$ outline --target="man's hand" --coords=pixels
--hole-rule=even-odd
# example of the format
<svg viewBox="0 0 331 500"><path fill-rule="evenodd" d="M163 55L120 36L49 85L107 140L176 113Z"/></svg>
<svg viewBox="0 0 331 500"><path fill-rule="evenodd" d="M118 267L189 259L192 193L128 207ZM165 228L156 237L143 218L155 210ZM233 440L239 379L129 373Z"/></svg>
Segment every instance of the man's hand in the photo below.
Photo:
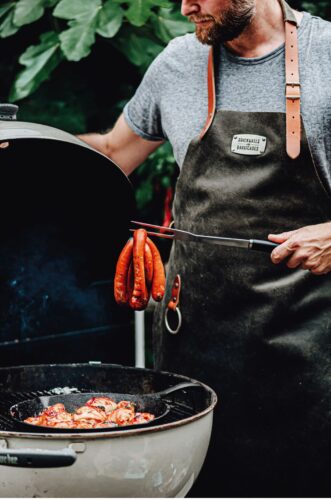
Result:
<svg viewBox="0 0 331 500"><path fill-rule="evenodd" d="M9 142L0 142L0 148L3 149L7 148L9 146Z"/></svg>
<svg viewBox="0 0 331 500"><path fill-rule="evenodd" d="M318 275L326 274L331 271L331 222L321 224L308 226L292 231L282 233L277 235L273 234L268 235L268 239L276 243L281 244L271 253L271 259L273 263L278 264L288 257L287 267L294 269L300 267L305 270L310 270L313 274Z"/></svg>

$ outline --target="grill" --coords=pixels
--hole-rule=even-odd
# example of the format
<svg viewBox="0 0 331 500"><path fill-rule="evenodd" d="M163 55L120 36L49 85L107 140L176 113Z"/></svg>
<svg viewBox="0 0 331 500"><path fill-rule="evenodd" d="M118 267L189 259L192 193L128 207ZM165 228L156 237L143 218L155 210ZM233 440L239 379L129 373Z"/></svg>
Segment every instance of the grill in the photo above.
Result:
<svg viewBox="0 0 331 500"><path fill-rule="evenodd" d="M211 434L213 409L216 403L216 395L211 389L203 384L183 376L151 370L98 363L85 364L40 365L0 368L0 469L1 495L8 497L108 497L110 491L114 497L185 497L200 470L206 455ZM199 386L182 388L161 398L170 406L170 411L162 418L146 425L95 430L73 430L67 433L60 429L49 428L46 432L37 427L28 429L11 418L9 411L11 406L20 402L38 397L77 393L81 394L95 392L141 395L150 395L186 382L195 382ZM70 468L70 473L63 473L63 467Z"/></svg>
<svg viewBox="0 0 331 500"><path fill-rule="evenodd" d="M96 340L95 333L114 324L110 290L104 283L112 281L117 257L127 238L129 221L133 219L135 205L132 186L118 166L74 137L59 130L35 124L14 122L14 106L1 107L0 140L11 143L1 154L5 168L2 172L3 195L0 202L5 209L6 217L1 233L0 258L2 280L0 290L2 308L0 312L0 341L11 347L29 345L33 361L77 360L92 356ZM75 388L78 393L97 392L142 395L157 393L183 382L196 382L178 375L120 366L92 364L16 366L0 369L0 471L1 497L104 498L110 494L115 497L184 497L199 473L206 455L211 434L213 409L216 403L216 394L202 383L194 391L182 389L166 398L170 405L170 410L163 420L133 430L124 428L90 432L55 433L55 429L44 432L23 429L8 414L12 405L34 397L61 394L60 388ZM50 340L58 337L66 339L73 333L73 341L61 343L61 356L55 357ZM105 344L103 351L108 357L103 359L114 359L114 344L118 335L114 333L109 344ZM90 332L86 354L82 354L81 332ZM118 198L126 201L119 212ZM13 202L13 195L20 200L19 206ZM19 357L14 354L11 359L17 364ZM36 339L47 347L40 349ZM5 363L11 363L9 357L4 356ZM69 474L62 471L70 466Z"/></svg>
<svg viewBox="0 0 331 500"><path fill-rule="evenodd" d="M141 394L152 394L182 382L184 377L180 378L172 374L158 373L148 370L112 365L101 365L93 362L89 364L61 365L41 365L6 368L0 369L0 432L11 433L19 432L26 435L36 433L41 434L40 427L32 428L28 432L12 419L9 410L11 406L20 402L42 396L50 396L73 393L110 392ZM205 409L210 403L210 395L203 386L190 390L180 390L161 399L170 406L170 411L160 421L139 426L137 424L137 429L175 423L196 415ZM114 433L125 430L125 426L117 428L102 429L103 433ZM62 430L49 428L47 434L59 434ZM50 381L54 382L53 387L49 386ZM69 432L80 434L79 430Z"/></svg>

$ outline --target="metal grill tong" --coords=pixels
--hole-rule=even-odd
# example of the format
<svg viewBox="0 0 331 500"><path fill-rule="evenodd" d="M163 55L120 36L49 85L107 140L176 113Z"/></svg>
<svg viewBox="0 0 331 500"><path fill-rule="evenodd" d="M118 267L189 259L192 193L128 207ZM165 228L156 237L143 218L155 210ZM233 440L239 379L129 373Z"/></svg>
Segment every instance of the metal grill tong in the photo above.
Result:
<svg viewBox="0 0 331 500"><path fill-rule="evenodd" d="M259 251L267 253L271 253L273 249L279 245L277 244L266 240L248 239L242 239L205 235L201 235L179 229L170 228L137 221L131 221L131 223L145 228L156 229L163 232L155 232L147 230L147 234L153 236L175 240L186 241L190 242L214 244L224 246L240 248L251 250ZM132 228L131 231L135 231Z"/></svg>

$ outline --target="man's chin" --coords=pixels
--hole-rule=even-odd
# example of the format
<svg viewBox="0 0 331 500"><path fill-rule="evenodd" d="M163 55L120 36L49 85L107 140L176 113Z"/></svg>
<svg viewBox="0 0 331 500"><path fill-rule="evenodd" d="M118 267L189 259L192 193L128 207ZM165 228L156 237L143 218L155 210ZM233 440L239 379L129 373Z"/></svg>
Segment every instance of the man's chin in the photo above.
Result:
<svg viewBox="0 0 331 500"><path fill-rule="evenodd" d="M197 27L195 33L196 37L200 43L210 45L214 44L211 36L210 30L202 29Z"/></svg>
<svg viewBox="0 0 331 500"><path fill-rule="evenodd" d="M216 29L203 29L196 27L195 35L200 43L212 46L214 46L228 42L229 42L237 38L244 31L244 27L241 27L236 30L230 30L222 29L224 30Z"/></svg>
<svg viewBox="0 0 331 500"><path fill-rule="evenodd" d="M197 28L195 31L195 35L199 41L199 42L204 44L206 45L210 45L209 31L203 30Z"/></svg>

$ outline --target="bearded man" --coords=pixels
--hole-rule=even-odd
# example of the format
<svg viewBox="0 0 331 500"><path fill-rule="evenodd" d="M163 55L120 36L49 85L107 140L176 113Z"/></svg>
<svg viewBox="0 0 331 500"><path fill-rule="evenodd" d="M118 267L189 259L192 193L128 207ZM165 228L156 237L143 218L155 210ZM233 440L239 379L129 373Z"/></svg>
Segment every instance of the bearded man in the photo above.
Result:
<svg viewBox="0 0 331 500"><path fill-rule="evenodd" d="M331 106L331 24L317 17L292 10L284 0L182 0L182 13L196 25L196 33L174 39L152 64L112 131L104 135L92 134L82 138L109 156L128 174L167 139L171 142L181 172L177 182L173 213L176 227L201 234L239 238L267 238L278 245L270 254L239 249L176 242L171 251L165 301L157 308L154 325L155 368L181 373L199 379L214 388L219 396L210 448L205 465L190 495L205 497L331 496L329 468L331 453L331 272L331 141L330 134ZM181 297L182 326L176 335L165 324L166 304L170 301L172 287L177 274L181 277Z"/></svg>

